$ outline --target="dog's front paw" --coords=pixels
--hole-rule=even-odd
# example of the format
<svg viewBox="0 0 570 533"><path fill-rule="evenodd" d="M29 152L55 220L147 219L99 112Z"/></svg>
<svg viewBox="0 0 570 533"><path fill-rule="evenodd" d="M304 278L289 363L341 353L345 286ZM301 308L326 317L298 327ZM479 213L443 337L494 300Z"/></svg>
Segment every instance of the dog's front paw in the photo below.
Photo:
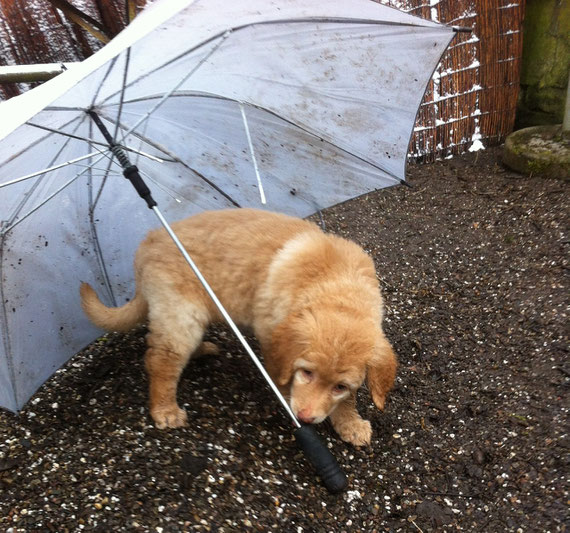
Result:
<svg viewBox="0 0 570 533"><path fill-rule="evenodd" d="M371 425L369 421L361 419L357 419L346 423L338 425L335 428L342 439L343 440L356 446L360 446L369 445L371 441L372 431Z"/></svg>
<svg viewBox="0 0 570 533"><path fill-rule="evenodd" d="M161 429L182 427L187 425L187 412L176 405L172 406L157 408L151 410L151 415L157 428Z"/></svg>

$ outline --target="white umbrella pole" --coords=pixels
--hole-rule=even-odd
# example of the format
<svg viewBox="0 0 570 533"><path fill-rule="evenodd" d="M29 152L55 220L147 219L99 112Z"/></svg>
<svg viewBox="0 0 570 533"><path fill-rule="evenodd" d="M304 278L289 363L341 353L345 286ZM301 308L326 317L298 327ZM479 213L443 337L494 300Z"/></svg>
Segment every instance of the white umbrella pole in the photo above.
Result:
<svg viewBox="0 0 570 533"><path fill-rule="evenodd" d="M165 229L168 233L192 270L225 320L239 340L252 360L259 370L297 427L302 427L294 414L289 405L267 372L249 344L202 274L190 256L177 236L163 216L157 206L153 206L152 209Z"/></svg>

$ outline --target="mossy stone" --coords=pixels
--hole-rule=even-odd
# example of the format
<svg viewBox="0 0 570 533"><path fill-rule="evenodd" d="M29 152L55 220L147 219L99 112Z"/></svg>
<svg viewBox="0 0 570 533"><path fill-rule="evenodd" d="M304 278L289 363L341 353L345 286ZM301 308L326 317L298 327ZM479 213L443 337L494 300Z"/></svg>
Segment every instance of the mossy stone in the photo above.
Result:
<svg viewBox="0 0 570 533"><path fill-rule="evenodd" d="M512 169L526 175L536 175L566 180L570 180L570 133L562 131L562 125L537 126L516 131L507 137L503 152L503 163Z"/></svg>

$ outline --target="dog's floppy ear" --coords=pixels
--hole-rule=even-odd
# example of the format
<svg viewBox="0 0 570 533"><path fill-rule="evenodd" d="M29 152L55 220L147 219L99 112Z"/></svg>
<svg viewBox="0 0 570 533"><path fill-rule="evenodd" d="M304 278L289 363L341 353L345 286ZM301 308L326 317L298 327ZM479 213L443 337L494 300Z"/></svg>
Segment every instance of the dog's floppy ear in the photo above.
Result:
<svg viewBox="0 0 570 533"><path fill-rule="evenodd" d="M295 325L299 318L298 316L290 315L274 328L267 351L264 349L264 361L268 372L274 381L280 386L284 386L291 380L294 370L294 362L300 355Z"/></svg>
<svg viewBox="0 0 570 533"><path fill-rule="evenodd" d="M313 338L318 327L316 319L313 313L309 308L290 314L273 330L267 353L264 348L264 359L266 367L273 380L280 386L284 386L290 382L295 371L295 361L305 353L309 344L309 339Z"/></svg>
<svg viewBox="0 0 570 533"><path fill-rule="evenodd" d="M393 386L397 367L397 358L390 344L382 333L377 342L375 349L375 356L369 363L367 371L367 384L373 400L375 404L379 409L383 410L387 395Z"/></svg>

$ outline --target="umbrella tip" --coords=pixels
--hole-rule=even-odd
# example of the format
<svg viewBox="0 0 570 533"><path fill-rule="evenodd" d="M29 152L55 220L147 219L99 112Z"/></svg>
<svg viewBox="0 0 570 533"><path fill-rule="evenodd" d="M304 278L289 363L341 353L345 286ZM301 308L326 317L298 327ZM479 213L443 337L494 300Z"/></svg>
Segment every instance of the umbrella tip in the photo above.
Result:
<svg viewBox="0 0 570 533"><path fill-rule="evenodd" d="M453 26L452 27L453 31L457 33L460 32L472 33L472 28L467 27Z"/></svg>

